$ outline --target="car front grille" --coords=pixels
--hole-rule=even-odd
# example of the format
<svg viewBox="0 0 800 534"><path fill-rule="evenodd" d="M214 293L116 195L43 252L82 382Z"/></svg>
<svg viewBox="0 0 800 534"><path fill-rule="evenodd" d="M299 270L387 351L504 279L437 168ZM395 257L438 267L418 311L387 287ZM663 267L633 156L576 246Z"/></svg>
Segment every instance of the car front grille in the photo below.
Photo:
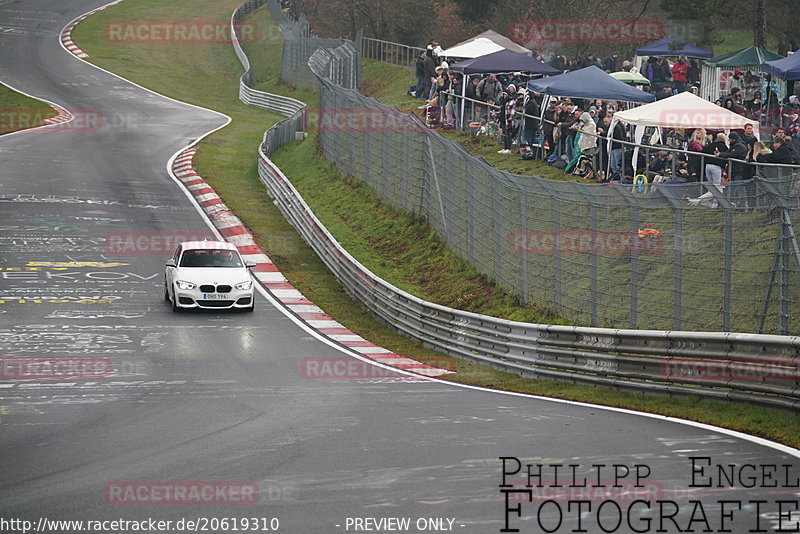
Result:
<svg viewBox="0 0 800 534"><path fill-rule="evenodd" d="M229 285L219 285L215 287L214 285L202 285L198 287L202 293L216 293L214 292L222 293L227 293L232 291L232 287Z"/></svg>

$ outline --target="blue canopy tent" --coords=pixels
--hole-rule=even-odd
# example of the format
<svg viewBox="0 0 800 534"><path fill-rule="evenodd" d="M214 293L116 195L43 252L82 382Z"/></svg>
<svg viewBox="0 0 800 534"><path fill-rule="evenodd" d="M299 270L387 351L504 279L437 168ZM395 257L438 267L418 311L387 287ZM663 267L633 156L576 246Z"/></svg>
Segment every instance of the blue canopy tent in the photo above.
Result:
<svg viewBox="0 0 800 534"><path fill-rule="evenodd" d="M800 80L800 50L782 59L762 62L762 66L765 72L779 79L787 81L796 81Z"/></svg>
<svg viewBox="0 0 800 534"><path fill-rule="evenodd" d="M558 70L528 55L507 50L501 50L496 52L457 63L449 67L453 71L463 73L465 77L462 87L462 94L460 119L463 127L465 102L463 98L466 93L466 88L469 74L476 74L519 72L533 74L560 74Z"/></svg>
<svg viewBox="0 0 800 534"><path fill-rule="evenodd" d="M710 50L703 49L688 43L683 39L673 36L668 36L656 41L648 44L636 50L636 56L677 56L684 55L690 58L701 58L705 59L712 58L714 54Z"/></svg>
<svg viewBox="0 0 800 534"><path fill-rule="evenodd" d="M529 91L551 95L574 98L612 100L640 103L649 103L655 101L655 95L648 93L619 81L595 66L590 66L582 69L551 77L529 81L527 86Z"/></svg>
<svg viewBox="0 0 800 534"><path fill-rule="evenodd" d="M505 50L501 50L496 52L475 58L462 61L451 66L450 69L456 72L460 72L466 75L473 74L518 72L540 74L558 74L562 72L526 54Z"/></svg>

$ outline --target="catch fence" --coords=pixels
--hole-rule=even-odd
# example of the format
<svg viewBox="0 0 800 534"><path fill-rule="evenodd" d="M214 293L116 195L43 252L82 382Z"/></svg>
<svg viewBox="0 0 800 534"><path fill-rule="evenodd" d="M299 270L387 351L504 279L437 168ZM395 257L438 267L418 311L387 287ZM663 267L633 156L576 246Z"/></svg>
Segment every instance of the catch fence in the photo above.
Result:
<svg viewBox="0 0 800 534"><path fill-rule="evenodd" d="M720 189L708 183L626 185L555 180L514 174L496 168L426 126L418 118L382 104L338 83L340 78L357 79L355 61L333 69L326 61L336 52L314 49L307 59L319 81L318 140L323 156L344 173L364 181L388 203L425 217L448 247L523 301L548 306L570 322L601 327L668 330L733 331L796 334L800 329L797 318L800 313L800 259L794 228L798 221L798 172L764 169L757 178ZM296 56L284 54L284 72L297 62ZM312 43L291 45L310 51L317 37L300 36Z"/></svg>

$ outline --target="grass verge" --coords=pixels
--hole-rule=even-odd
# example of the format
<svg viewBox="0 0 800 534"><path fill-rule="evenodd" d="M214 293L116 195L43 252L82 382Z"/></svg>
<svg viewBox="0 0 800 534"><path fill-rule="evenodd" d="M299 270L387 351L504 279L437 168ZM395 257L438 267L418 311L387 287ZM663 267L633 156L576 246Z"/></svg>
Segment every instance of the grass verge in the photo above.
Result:
<svg viewBox="0 0 800 534"><path fill-rule="evenodd" d="M256 148L263 132L277 117L239 103L237 96L240 68L230 45L124 45L105 42L103 28L107 21L151 19L227 19L241 0L174 1L166 5L156 0L121 3L86 20L72 35L99 65L161 93L226 113L233 118L233 124L204 140L195 161L199 171L252 231L258 242L297 288L348 328L389 349L427 363L456 370L452 380L494 388L648 411L728 427L796 446L800 445L800 427L794 414L742 405L677 398L665 403L663 398L548 381L530 380L431 351L386 327L352 302L310 248L303 243L267 197L256 173ZM380 204L368 188L344 177L317 156L312 138L302 143L292 143L274 156L276 161L299 188L323 221L356 257L397 284L412 289L427 278L434 282L423 287L443 299L485 311L489 305L514 316L513 298L500 296L483 278L475 276L446 252L425 224ZM264 74L255 76L260 88L302 98L313 105L317 95L282 88L276 77L280 52L269 13L262 8L251 17L270 42L248 46L253 64ZM547 320L553 315L547 310L528 309L519 319L534 316ZM414 272L414 280L394 279L398 274ZM406 266L413 264L418 271L410 271Z"/></svg>
<svg viewBox="0 0 800 534"><path fill-rule="evenodd" d="M0 135L41 126L46 118L55 117L58 113L46 103L19 93L0 83L0 114L2 118L0 122Z"/></svg>

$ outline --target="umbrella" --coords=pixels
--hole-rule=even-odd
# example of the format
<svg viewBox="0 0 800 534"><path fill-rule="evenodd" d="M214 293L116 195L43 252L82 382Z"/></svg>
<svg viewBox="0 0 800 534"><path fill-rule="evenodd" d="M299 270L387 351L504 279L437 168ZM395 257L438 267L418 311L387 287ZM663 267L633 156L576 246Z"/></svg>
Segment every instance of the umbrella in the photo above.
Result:
<svg viewBox="0 0 800 534"><path fill-rule="evenodd" d="M618 72L610 73L610 75L617 80L625 83L631 85L647 85L649 86L651 82L645 77L639 73L635 73L623 71Z"/></svg>

